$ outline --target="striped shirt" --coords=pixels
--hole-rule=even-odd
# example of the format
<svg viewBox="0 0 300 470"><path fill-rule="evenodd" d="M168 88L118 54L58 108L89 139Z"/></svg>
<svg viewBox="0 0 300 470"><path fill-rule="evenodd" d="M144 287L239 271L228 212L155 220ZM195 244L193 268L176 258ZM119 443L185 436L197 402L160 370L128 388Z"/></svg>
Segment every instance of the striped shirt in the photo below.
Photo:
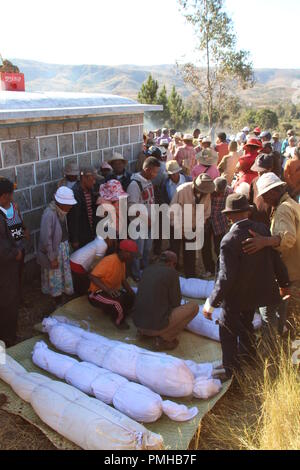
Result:
<svg viewBox="0 0 300 470"><path fill-rule="evenodd" d="M93 212L92 201L92 197L91 192L87 191L84 191L84 195L86 203L88 217L91 228L93 228Z"/></svg>

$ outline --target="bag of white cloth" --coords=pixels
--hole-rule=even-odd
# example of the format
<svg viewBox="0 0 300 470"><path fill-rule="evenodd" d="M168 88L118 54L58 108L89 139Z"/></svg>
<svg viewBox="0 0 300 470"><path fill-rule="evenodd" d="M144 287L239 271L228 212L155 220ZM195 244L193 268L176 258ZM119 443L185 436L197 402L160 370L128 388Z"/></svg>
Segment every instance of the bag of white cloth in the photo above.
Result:
<svg viewBox="0 0 300 470"><path fill-rule="evenodd" d="M181 292L183 296L195 299L205 299L209 297L213 291L214 287L214 281L209 281L198 279L191 278L187 279L180 276L180 282Z"/></svg>
<svg viewBox="0 0 300 470"><path fill-rule="evenodd" d="M7 354L5 364L0 364L0 379L9 384L17 395L30 404L41 420L58 433L85 450L161 450L163 446L163 441L161 436L151 432L141 425L118 411L95 399L89 397L70 385L55 381L39 374L29 373Z"/></svg>
<svg viewBox="0 0 300 470"><path fill-rule="evenodd" d="M212 321L205 318L203 314L203 306L200 306L198 315L186 326L186 330L191 332L200 336L206 337L215 341L220 342L219 326L218 322L221 316L222 309L215 309L212 315ZM253 323L254 330L259 330L262 326L262 320L259 314L255 313Z"/></svg>
<svg viewBox="0 0 300 470"><path fill-rule="evenodd" d="M162 415L164 411L164 403L160 395L153 392L148 388L142 385L130 382L124 377L90 363L82 362L81 363L74 359L51 351L44 342L37 342L33 351L32 358L33 362L39 367L66 381L83 392L93 396L109 405L113 404L115 408L131 418L140 422L150 423L158 420ZM172 420L174 415L177 421L187 421L193 419L198 413L198 409L194 407L190 409L183 405L181 406L169 401L166 409L166 413Z"/></svg>
<svg viewBox="0 0 300 470"><path fill-rule="evenodd" d="M61 323L59 318L48 318L43 321L43 325L44 331L48 333L51 343L58 349L73 355L77 355L82 361L89 362L123 376L132 381L144 385L160 395L176 398L198 396L194 393L195 377L185 361L163 353L155 353L138 347L107 339L97 334L88 332L74 326Z"/></svg>
<svg viewBox="0 0 300 470"><path fill-rule="evenodd" d="M193 375L183 360L160 353L154 353L137 347L133 345L124 344L117 341L112 341L99 335L87 332L79 328L63 324L52 318L43 320L43 328L49 335L51 343L58 349L69 354L76 355L83 361L92 363L99 366L121 375L128 379L146 386L158 394L176 398L192 396L193 392L194 379Z"/></svg>

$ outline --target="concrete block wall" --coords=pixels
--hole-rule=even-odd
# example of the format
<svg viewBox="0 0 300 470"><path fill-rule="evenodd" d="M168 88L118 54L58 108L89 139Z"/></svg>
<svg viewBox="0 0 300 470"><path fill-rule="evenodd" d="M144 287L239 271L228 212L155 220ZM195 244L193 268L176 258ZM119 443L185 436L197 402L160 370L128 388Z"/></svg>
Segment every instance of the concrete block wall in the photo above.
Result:
<svg viewBox="0 0 300 470"><path fill-rule="evenodd" d="M101 163L110 159L114 151L121 153L129 162L128 168L133 172L139 154L142 150L143 136L143 114L113 117L74 119L68 119L54 122L48 121L36 123L6 124L1 122L0 133L0 176L7 177L18 185L14 197L20 208L26 225L31 233L31 240L27 248L26 262L34 259L38 244L41 217L45 207L52 199L58 182L63 176L63 168L70 162L76 162L81 167L92 165L99 169Z"/></svg>

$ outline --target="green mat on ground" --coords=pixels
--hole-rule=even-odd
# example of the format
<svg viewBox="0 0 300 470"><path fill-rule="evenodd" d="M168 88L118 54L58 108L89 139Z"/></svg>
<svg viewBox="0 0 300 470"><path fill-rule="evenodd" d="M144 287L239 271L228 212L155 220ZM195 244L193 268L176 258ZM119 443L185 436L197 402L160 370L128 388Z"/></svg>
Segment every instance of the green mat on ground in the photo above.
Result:
<svg viewBox="0 0 300 470"><path fill-rule="evenodd" d="M100 311L90 306L86 298L82 297L71 302L56 311L54 315L63 316L70 320L77 322L78 326L112 339L119 340L129 344L134 344L151 350L151 339L136 340L136 330L129 318L130 330L124 331L117 330L108 318ZM184 423L175 423L165 416L155 423L145 425L148 429L163 436L165 447L172 450L187 450L205 414L209 412L217 402L228 390L231 382L227 382L219 395L208 401L202 401L193 398L174 400L179 403L185 404L190 407L197 406L199 410L197 417L192 421ZM77 449L77 447L53 431L38 418L30 405L22 401L7 385L0 381L0 393L5 393L8 397L8 402L1 408L11 413L19 415L40 429L58 449ZM192 360L198 363L211 362L221 360L221 349L219 343L200 337L188 332L183 332L180 337L180 346L170 354L180 358ZM31 362L31 353L35 344L42 339L54 350L56 349L49 344L46 335L42 335L30 339L9 349L8 353L30 372L36 372L52 377L38 368Z"/></svg>

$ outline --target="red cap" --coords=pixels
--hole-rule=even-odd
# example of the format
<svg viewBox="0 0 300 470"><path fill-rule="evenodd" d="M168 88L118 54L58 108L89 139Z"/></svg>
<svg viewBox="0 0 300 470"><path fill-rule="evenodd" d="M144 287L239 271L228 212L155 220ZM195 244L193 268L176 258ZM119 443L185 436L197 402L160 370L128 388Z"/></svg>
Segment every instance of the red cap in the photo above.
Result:
<svg viewBox="0 0 300 470"><path fill-rule="evenodd" d="M255 138L252 138L247 141L247 142L244 146L244 148L248 146L254 146L258 147L262 149L263 148L262 144L260 140Z"/></svg>
<svg viewBox="0 0 300 470"><path fill-rule="evenodd" d="M131 253L138 253L138 247L135 241L129 240L122 240L120 243L119 248L120 246L120 250L125 251Z"/></svg>
<svg viewBox="0 0 300 470"><path fill-rule="evenodd" d="M258 127L256 127L253 132L256 133L262 134L261 133L261 129Z"/></svg>

